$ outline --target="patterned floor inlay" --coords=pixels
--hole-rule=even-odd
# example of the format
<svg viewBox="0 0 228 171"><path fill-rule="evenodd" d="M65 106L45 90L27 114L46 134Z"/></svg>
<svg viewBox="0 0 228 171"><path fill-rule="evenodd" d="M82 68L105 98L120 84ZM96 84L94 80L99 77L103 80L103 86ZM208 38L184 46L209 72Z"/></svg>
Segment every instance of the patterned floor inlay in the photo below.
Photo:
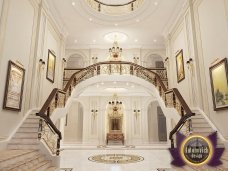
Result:
<svg viewBox="0 0 228 171"><path fill-rule="evenodd" d="M71 168L61 168L60 171L73 171L73 169Z"/></svg>
<svg viewBox="0 0 228 171"><path fill-rule="evenodd" d="M116 163L121 164L125 164L139 162L143 161L144 159L143 157L135 155L118 154L105 154L103 155L98 155L89 157L88 159L93 162L97 162L107 164L114 164Z"/></svg>

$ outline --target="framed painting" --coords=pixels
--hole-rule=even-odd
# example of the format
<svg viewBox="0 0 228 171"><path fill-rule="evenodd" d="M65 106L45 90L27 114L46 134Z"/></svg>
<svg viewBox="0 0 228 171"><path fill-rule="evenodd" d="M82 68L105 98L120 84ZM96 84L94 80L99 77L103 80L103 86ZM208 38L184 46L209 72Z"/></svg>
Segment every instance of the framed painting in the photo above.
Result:
<svg viewBox="0 0 228 171"><path fill-rule="evenodd" d="M181 50L177 53L176 58L176 63L177 77L177 81L178 83L185 79L185 74L184 65L183 54L183 50Z"/></svg>
<svg viewBox="0 0 228 171"><path fill-rule="evenodd" d="M8 64L8 68L6 81L5 92L4 96L3 109L19 111L21 111L22 102L23 92L24 83L25 75L25 69L19 65L13 62L14 61L9 61Z"/></svg>
<svg viewBox="0 0 228 171"><path fill-rule="evenodd" d="M228 108L228 69L227 58L225 58L223 59L209 68L211 85L213 100L214 109L215 111L224 109Z"/></svg>
<svg viewBox="0 0 228 171"><path fill-rule="evenodd" d="M47 80L48 80L53 83L54 83L55 73L56 57L54 53L50 50L48 50L48 54L47 69L46 76Z"/></svg>

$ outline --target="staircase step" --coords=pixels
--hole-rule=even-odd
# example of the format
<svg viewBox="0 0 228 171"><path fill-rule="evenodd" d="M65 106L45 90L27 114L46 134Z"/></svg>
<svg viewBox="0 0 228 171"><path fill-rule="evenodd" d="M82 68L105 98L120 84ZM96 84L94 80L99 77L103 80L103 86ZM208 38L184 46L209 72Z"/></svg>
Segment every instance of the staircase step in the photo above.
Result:
<svg viewBox="0 0 228 171"><path fill-rule="evenodd" d="M38 128L26 127L28 128L23 127L25 128L21 127L20 127L17 132L19 133L23 133L24 132L25 133L30 132L37 133L38 132Z"/></svg>
<svg viewBox="0 0 228 171"><path fill-rule="evenodd" d="M55 167L49 167L49 169L48 167L46 171L57 171L57 168Z"/></svg>
<svg viewBox="0 0 228 171"><path fill-rule="evenodd" d="M40 119L38 118L28 118L23 122L26 123L34 123L38 124Z"/></svg>
<svg viewBox="0 0 228 171"><path fill-rule="evenodd" d="M19 169L17 170L23 169L21 170L26 170L32 167L34 163L34 162L34 161L38 160L39 157L43 155L40 154L37 154L35 155L30 158L25 159L18 162L3 169L4 170L15 170ZM35 162L35 163L39 163L37 162Z"/></svg>
<svg viewBox="0 0 228 171"><path fill-rule="evenodd" d="M205 128L203 127L209 128L207 127L211 128L211 126L207 123L192 123L193 129L195 127L202 128L200 127Z"/></svg>
<svg viewBox="0 0 228 171"><path fill-rule="evenodd" d="M204 128L206 127L202 127L200 128L194 127L193 130L193 132L199 132L197 133L206 132L210 133L215 132L212 128L208 127Z"/></svg>
<svg viewBox="0 0 228 171"><path fill-rule="evenodd" d="M36 138L12 138L13 139L9 142L13 144L14 144L18 143L16 144L23 144L27 143L31 144L35 144L39 143L39 140Z"/></svg>
<svg viewBox="0 0 228 171"><path fill-rule="evenodd" d="M17 150L18 148L18 150L21 149L38 150L39 148L39 144L38 143L36 144L14 144L10 143L10 145L9 143L7 148L12 150L13 149Z"/></svg>
<svg viewBox="0 0 228 171"><path fill-rule="evenodd" d="M40 163L36 165L32 168L31 169L30 171L47 171L45 170L51 166L51 165L50 161L46 160L45 160L41 162L38 162Z"/></svg>
<svg viewBox="0 0 228 171"><path fill-rule="evenodd" d="M36 132L35 134L34 132L30 133L32 132L24 133L17 132L14 137L15 138L37 138L38 137L38 133Z"/></svg>
<svg viewBox="0 0 228 171"><path fill-rule="evenodd" d="M0 158L0 171L3 168L16 163L25 159L30 158L35 155L39 153L38 152L37 150L5 150L0 152L1 153Z"/></svg>
<svg viewBox="0 0 228 171"><path fill-rule="evenodd" d="M28 116L28 118L33 119L40 119L40 117L35 114L32 114Z"/></svg>
<svg viewBox="0 0 228 171"><path fill-rule="evenodd" d="M203 124L208 122L203 118L192 118L192 123L203 123Z"/></svg>
<svg viewBox="0 0 228 171"><path fill-rule="evenodd" d="M21 127L19 128L37 128L38 129L39 128L39 124L37 123L23 123Z"/></svg>

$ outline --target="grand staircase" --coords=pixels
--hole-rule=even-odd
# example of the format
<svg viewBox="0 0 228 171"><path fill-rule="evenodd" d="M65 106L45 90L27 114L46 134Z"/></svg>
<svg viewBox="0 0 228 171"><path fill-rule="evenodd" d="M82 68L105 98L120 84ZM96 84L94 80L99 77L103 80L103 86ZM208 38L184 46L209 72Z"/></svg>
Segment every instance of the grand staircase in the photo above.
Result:
<svg viewBox="0 0 228 171"><path fill-rule="evenodd" d="M39 120L40 118L35 115L30 115L24 122L10 141L6 150L0 151L0 171L57 171L57 168L52 166L52 165L51 161L46 159L45 155L44 155L38 150L39 148L38 131L39 124Z"/></svg>

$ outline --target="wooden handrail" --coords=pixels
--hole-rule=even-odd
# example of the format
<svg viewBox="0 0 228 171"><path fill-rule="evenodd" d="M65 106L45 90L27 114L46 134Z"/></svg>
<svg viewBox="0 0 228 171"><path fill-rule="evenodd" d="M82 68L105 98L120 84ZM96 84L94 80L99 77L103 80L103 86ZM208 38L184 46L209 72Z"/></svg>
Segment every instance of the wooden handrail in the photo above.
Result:
<svg viewBox="0 0 228 171"><path fill-rule="evenodd" d="M58 135L60 139L62 138L61 133L56 127L53 123L49 117L50 116L45 115L46 112L52 101L55 97L55 95L59 92L66 94L66 93L72 84L75 80L76 75L80 74L85 71L94 70L96 70L96 67L105 64L117 64L119 65L124 64L122 65L127 64L136 68L133 70L138 69L146 71L147 71L154 74L156 79L159 83L161 87L165 94L167 94L171 92L173 92L178 99L186 114L182 116L178 123L175 127L170 133L170 140L173 140L172 136L179 130L181 126L185 123L187 119L194 115L185 101L178 90L179 89L173 88L175 89L167 90L167 89L163 82L158 74L150 69L131 62L121 61L103 61L105 62L100 62L81 69L81 70L73 74L72 75L66 85L63 90L60 90L56 88L52 91L48 98L45 102L43 106L37 115L38 115L44 119ZM82 77L84 76L83 74Z"/></svg>

